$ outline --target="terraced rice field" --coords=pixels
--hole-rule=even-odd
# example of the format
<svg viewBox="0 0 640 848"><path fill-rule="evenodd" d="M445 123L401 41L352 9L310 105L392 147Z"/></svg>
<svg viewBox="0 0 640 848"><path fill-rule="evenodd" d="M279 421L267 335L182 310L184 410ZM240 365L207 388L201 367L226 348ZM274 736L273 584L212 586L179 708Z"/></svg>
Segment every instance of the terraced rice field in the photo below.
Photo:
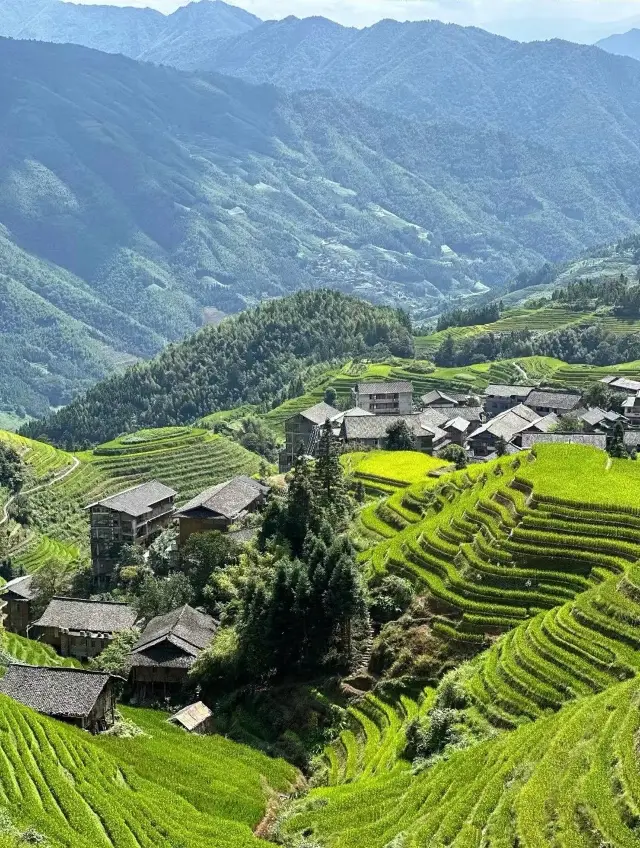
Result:
<svg viewBox="0 0 640 848"><path fill-rule="evenodd" d="M640 724L640 682L636 680L616 685L600 695L585 697L550 717L544 717L464 751L458 751L415 776L405 768L395 768L371 775L365 773L351 783L317 789L297 805L282 827L292 837L303 834L309 842L331 848L423 848L427 846L454 846L458 848L572 846L613 846L627 848L638 847L637 817L640 806L640 774L635 744Z"/></svg>
<svg viewBox="0 0 640 848"><path fill-rule="evenodd" d="M44 644L4 631L0 637L0 654L14 661L31 665L48 666L80 667L80 663L73 659L60 657L53 649Z"/></svg>
<svg viewBox="0 0 640 848"><path fill-rule="evenodd" d="M43 717L0 695L0 798L4 810L16 827L41 833L50 845L83 848L168 848L182 845L191 848L255 848L261 843L251 833L264 814L270 793L286 790L297 777L294 768L218 737L191 738L184 732L166 724L164 714L126 712L149 735L125 740L92 737L72 727Z"/></svg>
<svg viewBox="0 0 640 848"><path fill-rule="evenodd" d="M435 457L412 451L374 451L343 454L341 461L345 472L353 483L362 482L369 494L391 494L412 484L425 481L429 473L447 466L446 462Z"/></svg>

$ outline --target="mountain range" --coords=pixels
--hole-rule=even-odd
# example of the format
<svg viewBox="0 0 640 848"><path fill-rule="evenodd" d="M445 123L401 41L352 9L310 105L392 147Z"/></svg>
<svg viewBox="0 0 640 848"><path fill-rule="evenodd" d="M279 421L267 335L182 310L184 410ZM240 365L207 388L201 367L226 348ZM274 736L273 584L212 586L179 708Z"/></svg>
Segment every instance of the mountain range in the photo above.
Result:
<svg viewBox="0 0 640 848"><path fill-rule="evenodd" d="M104 22L90 26L78 23L75 31L107 53L71 45L0 39L0 84L3 94L0 128L0 301L5 371L0 387L0 413L40 416L67 402L117 365L148 357L197 328L263 299L305 288L330 287L408 309L419 319L435 314L443 301L478 295L548 261L560 261L635 230L640 216L640 63L596 49L565 43L519 44L477 29L435 23L403 24L386 20L364 31L346 28L320 18L265 23L223 3L204 0L167 16L148 10L70 5L51 0L0 0L0 27L36 38L70 38L63 15ZM147 57L163 48L183 70L108 54L120 50Z"/></svg>

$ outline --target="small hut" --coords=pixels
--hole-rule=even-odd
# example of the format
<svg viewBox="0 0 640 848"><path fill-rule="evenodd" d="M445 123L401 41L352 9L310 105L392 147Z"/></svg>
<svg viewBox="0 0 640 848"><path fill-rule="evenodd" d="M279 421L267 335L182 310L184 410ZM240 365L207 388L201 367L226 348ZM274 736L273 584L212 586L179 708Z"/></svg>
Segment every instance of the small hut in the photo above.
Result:
<svg viewBox="0 0 640 848"><path fill-rule="evenodd" d="M203 702L199 701L184 708L179 711L168 720L179 725L189 732L202 735L210 732L213 721L213 713Z"/></svg>

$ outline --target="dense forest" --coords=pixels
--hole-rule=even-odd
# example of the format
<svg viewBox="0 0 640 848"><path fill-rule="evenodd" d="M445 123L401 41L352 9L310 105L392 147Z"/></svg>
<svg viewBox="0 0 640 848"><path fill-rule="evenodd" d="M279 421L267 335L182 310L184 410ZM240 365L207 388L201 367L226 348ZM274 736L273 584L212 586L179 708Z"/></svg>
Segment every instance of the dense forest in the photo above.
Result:
<svg viewBox="0 0 640 848"><path fill-rule="evenodd" d="M154 360L133 367L100 383L48 419L31 422L23 428L24 435L47 439L70 448L103 442L124 432L146 427L156 427L190 422L205 414L247 403L268 407L283 401L289 386L298 382L305 369L313 364L360 356L412 356L413 343L409 318L402 312L369 304L334 292L318 290L268 302L224 321L217 327L206 328L183 343L170 346Z"/></svg>

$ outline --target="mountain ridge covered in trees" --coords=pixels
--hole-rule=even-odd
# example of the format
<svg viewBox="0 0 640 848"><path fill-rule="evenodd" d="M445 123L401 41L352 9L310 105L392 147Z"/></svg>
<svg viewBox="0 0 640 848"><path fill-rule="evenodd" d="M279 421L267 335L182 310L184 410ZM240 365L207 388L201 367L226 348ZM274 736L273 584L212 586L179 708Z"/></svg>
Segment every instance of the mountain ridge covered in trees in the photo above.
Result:
<svg viewBox="0 0 640 848"><path fill-rule="evenodd" d="M23 428L24 435L43 437L70 447L106 441L125 431L191 422L200 416L246 403L262 405L267 409L285 399L289 386L299 380L305 369L314 364L367 355L411 356L413 352L411 325L407 316L393 309L378 307L326 290L299 293L287 298L270 301L222 322L219 326L206 328L180 344L171 345L151 362L136 365L102 382L45 421L33 421Z"/></svg>

